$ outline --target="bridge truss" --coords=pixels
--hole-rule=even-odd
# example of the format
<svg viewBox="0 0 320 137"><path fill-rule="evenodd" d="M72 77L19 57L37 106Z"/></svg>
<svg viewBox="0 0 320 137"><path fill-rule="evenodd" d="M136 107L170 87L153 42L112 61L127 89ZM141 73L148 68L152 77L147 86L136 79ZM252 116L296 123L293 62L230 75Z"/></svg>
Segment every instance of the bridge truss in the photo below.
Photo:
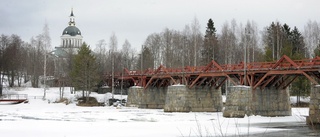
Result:
<svg viewBox="0 0 320 137"><path fill-rule="evenodd" d="M121 73L116 73L114 77L115 86L120 86L123 82L124 87L137 86L141 86L145 88L156 87L166 87L171 85L180 84L186 85L190 88L196 87L207 86L218 89L228 80L234 85L244 85L252 87L253 89L260 88L262 89L266 87L275 87L278 89L284 89L290 85L298 76L305 76L311 83L318 85L318 81L320 78L320 57L316 57L312 59L297 60L293 60L285 55L277 61L273 62L253 62L244 64L242 61L240 64L227 64L221 65L213 60L205 66L186 66L182 68L167 68L161 65L156 69L147 69L143 71L134 71L126 69ZM111 75L106 75L106 80L105 80L110 87L112 79Z"/></svg>

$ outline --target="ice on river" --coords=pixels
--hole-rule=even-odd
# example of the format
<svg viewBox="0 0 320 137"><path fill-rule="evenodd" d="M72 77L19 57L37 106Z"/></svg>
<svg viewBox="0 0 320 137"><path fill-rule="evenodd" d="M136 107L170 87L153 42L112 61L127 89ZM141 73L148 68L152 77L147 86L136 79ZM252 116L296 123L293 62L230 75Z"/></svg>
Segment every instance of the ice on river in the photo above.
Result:
<svg viewBox="0 0 320 137"><path fill-rule="evenodd" d="M279 131L284 130L288 130L286 136L290 135L290 129L280 128L273 128L271 127L292 124L305 125L305 118L308 114L308 108L292 108L292 116L284 117L269 117L253 116L242 118L224 118L221 112L215 113L200 112L180 113L166 113L161 109L142 109L126 107L114 107L110 106L100 107L80 107L73 103L66 105L62 103L53 103L59 96L58 88L50 88L47 92L47 100L42 100L43 93L43 89L27 88L16 90L18 89L8 91L23 94L28 94L29 99L29 103L25 104L9 105L0 105L0 136L21 137L103 137L111 136L115 137L177 137L181 136L185 137L204 136L235 136ZM71 94L66 89L64 96L72 100L79 95ZM92 94L101 101L106 100L106 95ZM117 95L116 98L126 98L126 96Z"/></svg>

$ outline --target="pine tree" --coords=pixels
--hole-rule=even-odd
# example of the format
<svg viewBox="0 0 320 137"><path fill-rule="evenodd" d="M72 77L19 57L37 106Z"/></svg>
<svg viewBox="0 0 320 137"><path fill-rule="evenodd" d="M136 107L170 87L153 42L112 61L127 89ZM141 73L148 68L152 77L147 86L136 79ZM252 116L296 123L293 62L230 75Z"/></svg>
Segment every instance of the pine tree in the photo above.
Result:
<svg viewBox="0 0 320 137"><path fill-rule="evenodd" d="M302 35L296 27L292 29L285 23L282 27L280 23L272 23L267 29L267 36L265 41L267 46L265 51L265 61L270 61L275 59L275 57L280 57L278 56L286 55L293 60L302 59L306 58L306 53L304 39ZM294 81L293 81L290 88L291 94L292 95L297 95L298 101L299 102L301 94L302 95L308 95L310 92L310 83L306 77L299 77Z"/></svg>
<svg viewBox="0 0 320 137"><path fill-rule="evenodd" d="M97 85L99 76L98 77L97 65L95 57L91 54L91 50L89 48L86 43L83 43L79 50L78 54L74 57L72 69L71 74L72 83L76 90L82 90L82 96L85 97L85 91L88 91L88 94L86 94L86 98L89 95L93 87Z"/></svg>
<svg viewBox="0 0 320 137"><path fill-rule="evenodd" d="M217 50L219 50L217 44L216 28L214 26L214 21L213 23L212 19L209 19L207 24L207 28L205 33L205 39L203 47L201 50L202 57L201 60L201 64L204 65L211 61L212 60L216 60L217 62L219 55L216 53L220 52Z"/></svg>

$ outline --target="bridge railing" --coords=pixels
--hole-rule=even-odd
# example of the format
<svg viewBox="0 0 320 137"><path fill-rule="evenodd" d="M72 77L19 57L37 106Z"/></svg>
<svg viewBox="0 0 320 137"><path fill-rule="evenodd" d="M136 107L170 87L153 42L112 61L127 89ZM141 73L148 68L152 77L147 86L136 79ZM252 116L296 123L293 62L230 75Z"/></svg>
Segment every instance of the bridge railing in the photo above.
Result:
<svg viewBox="0 0 320 137"><path fill-rule="evenodd" d="M0 100L24 100L28 99L28 95L26 94L2 94L4 95L0 96Z"/></svg>
<svg viewBox="0 0 320 137"><path fill-rule="evenodd" d="M242 62L238 64L226 64L220 65L219 67L212 65L214 66L199 66L193 67L195 66L189 66L174 68L166 68L162 66L157 69L147 69L143 71L139 70L130 71L126 69L125 70L123 75L131 76L152 75L169 73L167 74L178 73L190 73L188 74L203 72L219 72L226 71L224 72L237 71L243 71L244 69L244 63ZM310 68L316 68L314 67L320 68L320 57L317 57L312 59L292 60L290 58L286 60L282 60L271 62L250 62L246 64L246 70L249 71L263 71L275 69L289 69ZM121 76L121 73L117 73L114 75Z"/></svg>

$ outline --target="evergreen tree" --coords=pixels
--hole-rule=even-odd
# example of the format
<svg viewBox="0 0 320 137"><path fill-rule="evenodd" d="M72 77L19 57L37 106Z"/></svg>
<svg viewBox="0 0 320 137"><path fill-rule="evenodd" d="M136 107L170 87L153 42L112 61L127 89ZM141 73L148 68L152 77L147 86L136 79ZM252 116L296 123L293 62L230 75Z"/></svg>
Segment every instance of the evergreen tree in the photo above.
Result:
<svg viewBox="0 0 320 137"><path fill-rule="evenodd" d="M266 55L265 59L268 59L265 61L270 61L271 57L274 60L278 60L280 56L286 55L292 59L301 59L305 58L306 54L305 46L302 34L299 31L295 26L293 30L287 24L281 25L279 22L275 23L272 22L270 26L266 28L266 33L264 37L264 42L266 46ZM271 50L271 55L270 53Z"/></svg>
<svg viewBox="0 0 320 137"><path fill-rule="evenodd" d="M72 83L76 90L82 90L82 96L84 97L86 96L87 98L93 87L97 85L99 76L98 77L97 65L95 57L92 55L91 51L87 45L86 43L83 43L79 50L78 54L76 54L74 58L73 63L71 74ZM86 93L85 95L85 91L88 91L87 95Z"/></svg>
<svg viewBox="0 0 320 137"><path fill-rule="evenodd" d="M141 54L138 58L137 65L137 67L140 71L141 69L144 71L145 70L149 68L153 69L155 67L160 67L158 66L154 66L154 58L153 60L152 54L149 47L144 47L143 50L142 57L141 59ZM141 60L142 62L142 68L141 67Z"/></svg>
<svg viewBox="0 0 320 137"><path fill-rule="evenodd" d="M318 44L317 44L316 48L314 50L314 55L316 56L320 56L320 43Z"/></svg>
<svg viewBox="0 0 320 137"><path fill-rule="evenodd" d="M298 27L294 27L294 28L291 32L292 37L291 41L292 45L294 58L292 59L301 59L306 58L307 54L306 53L306 49L303 36L302 35L297 28Z"/></svg>
<svg viewBox="0 0 320 137"><path fill-rule="evenodd" d="M280 42L282 38L282 31L281 27L282 27L280 23L278 22L274 23L273 21L270 25L271 26L266 27L265 32L265 34L263 40L264 44L267 46L266 48L271 51L272 54L264 54L266 55L265 59L268 59L269 62L271 58L273 62L274 61L280 59L281 55L280 56L282 49L282 43Z"/></svg>
<svg viewBox="0 0 320 137"><path fill-rule="evenodd" d="M291 35L289 38L290 44L291 42L292 56L289 58L296 59L301 59L306 58L307 54L306 53L304 39L302 35L297 28L298 27L293 27L295 28L291 31ZM300 96L310 95L311 84L309 80L305 77L298 77L292 84L291 91L292 95L296 95L298 103L300 103Z"/></svg>
<svg viewBox="0 0 320 137"><path fill-rule="evenodd" d="M204 44L201 50L201 55L202 53L201 59L201 63L202 65L206 65L208 63L212 60L215 60L219 62L218 60L220 56L221 57L223 56L218 55L219 51L218 42L216 34L216 28L214 26L214 21L213 23L212 19L209 19L207 24L207 28L205 34Z"/></svg>
<svg viewBox="0 0 320 137"><path fill-rule="evenodd" d="M287 24L281 25L279 22L275 23L272 22L270 26L266 29L266 33L264 37L264 41L267 46L266 45L265 52L265 57L266 61L278 60L280 56L286 55L290 58L294 60L302 59L306 58L307 55L303 36L295 26L292 30ZM303 77L299 77L294 81L292 82L290 90L292 95L297 95L298 97L298 102L299 100L301 95L308 95L310 92L310 83L307 78Z"/></svg>

